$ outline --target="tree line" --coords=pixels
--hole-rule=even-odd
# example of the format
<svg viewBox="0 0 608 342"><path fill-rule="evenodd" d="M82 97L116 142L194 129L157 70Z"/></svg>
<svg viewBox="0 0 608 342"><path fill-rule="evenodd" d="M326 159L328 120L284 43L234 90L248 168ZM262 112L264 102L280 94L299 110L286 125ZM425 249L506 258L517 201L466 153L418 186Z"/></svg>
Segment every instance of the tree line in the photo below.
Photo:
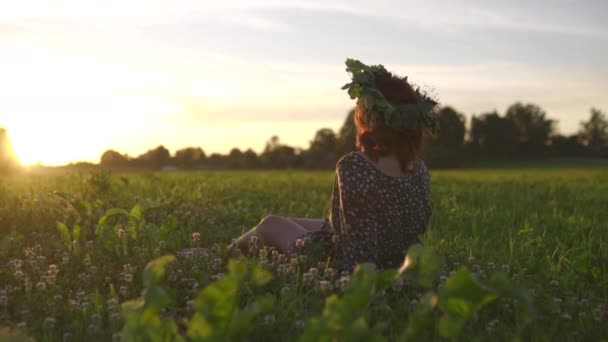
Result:
<svg viewBox="0 0 608 342"><path fill-rule="evenodd" d="M591 108L589 119L580 123L579 132L569 135L558 134L557 121L549 118L544 110L535 104L518 102L510 106L503 114L493 111L472 116L467 126L465 115L450 106L440 107L438 114L440 129L438 134L430 139L425 158L431 167L457 167L484 160L505 160L553 157L575 157L608 158L608 120L604 112L596 108ZM268 169L295 168L332 169L341 156L355 149L356 129L354 122L354 110L350 110L338 132L328 128L320 128L309 142L308 148L293 147L283 143L278 136L271 137L260 154L250 149L243 151L235 147L227 154L214 153L207 155L201 147L188 147L178 150L172 155L168 149L161 145L134 158L114 150L104 151L99 164L103 167L118 169ZM17 165L6 130L0 127L0 174L16 169Z"/></svg>
<svg viewBox="0 0 608 342"><path fill-rule="evenodd" d="M549 118L544 110L535 104L518 102L510 106L503 115L495 111L472 116L468 126L464 115L450 106L441 107L438 113L440 132L430 139L425 158L428 164L433 167L456 167L480 160L505 160L552 157L608 157L608 121L605 114L597 108L591 108L589 120L580 123L580 131L571 135L562 135L557 132L557 121ZM259 154L251 149L243 151L235 147L227 154L214 153L208 156L200 147L189 147L176 151L173 156L164 146L159 146L135 158L130 157L113 150L106 151L101 157L100 165L119 169L128 167L158 169L166 168L193 169L205 168L232 169L281 168L309 168L322 169L333 168L337 160L343 155L355 149L356 129L354 122L354 110L350 110L341 128L336 132L328 128L320 128L312 138L307 149L290 146L281 142L279 136L273 136L266 143L264 150Z"/></svg>

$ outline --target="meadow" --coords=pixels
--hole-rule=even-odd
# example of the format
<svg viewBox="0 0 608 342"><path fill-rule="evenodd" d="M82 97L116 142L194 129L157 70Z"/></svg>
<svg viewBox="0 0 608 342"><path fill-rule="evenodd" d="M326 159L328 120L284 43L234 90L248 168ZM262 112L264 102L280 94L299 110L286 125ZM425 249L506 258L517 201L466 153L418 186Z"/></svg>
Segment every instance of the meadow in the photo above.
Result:
<svg viewBox="0 0 608 342"><path fill-rule="evenodd" d="M310 171L213 171L161 173L120 173L102 172L47 175L18 175L0 178L0 338L47 341L114 340L215 340L313 341L322 340L493 340L608 340L608 170L603 166L583 167L449 170L431 170L432 219L423 240L425 248L412 248L406 268L377 272L366 264L352 274L339 274L317 255L314 245L304 246L305 253L289 257L269 249L253 250L248 257L226 248L231 239L254 226L267 214L295 217L326 217L334 177L332 172Z"/></svg>

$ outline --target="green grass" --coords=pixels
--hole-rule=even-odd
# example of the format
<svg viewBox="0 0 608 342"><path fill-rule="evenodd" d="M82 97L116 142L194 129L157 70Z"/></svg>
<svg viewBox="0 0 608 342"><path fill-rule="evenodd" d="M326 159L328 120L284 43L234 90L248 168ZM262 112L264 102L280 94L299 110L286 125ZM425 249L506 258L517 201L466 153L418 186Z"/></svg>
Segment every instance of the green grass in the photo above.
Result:
<svg viewBox="0 0 608 342"><path fill-rule="evenodd" d="M193 314L191 306L199 290L216 283L219 274L227 274L228 254L224 245L270 213L291 217L326 217L334 177L330 172L282 171L212 171L193 173L23 175L0 178L0 298L0 326L19 329L39 340L84 339L110 339L124 329L125 317L114 303L139 298L143 285L142 272L149 261L191 246L215 247L210 258L222 261L182 262L168 269L167 281L159 281L168 292L169 303L161 313L167 321L175 321L181 334L186 334L187 322ZM608 170L596 166L557 168L531 167L432 171L432 218L428 231L422 238L426 245L444 259L439 272L446 278L465 265L482 283L490 280L493 270L505 270L513 288L530 294L536 314L527 324L518 318L515 303L507 298L495 301L470 316L456 339L502 340L518 334L525 339L546 340L599 339L607 335L608 304ZM266 294L273 298L274 305L253 316L247 336L252 339L290 340L314 329L314 319L321 317L328 294L302 284L302 276L314 264L301 262L294 278L281 275L273 268L274 281L254 288L247 288L238 302L243 306ZM430 290L410 286L372 302L362 314L369 327L375 327L384 338L397 339L417 315L418 292L442 293L436 281ZM99 220L111 208L132 209L138 202L145 211L134 236L128 230L136 225L132 219L111 218L108 227L99 229ZM77 245L63 243L56 222L64 222L70 231L76 223L82 228ZM422 338L440 339L439 319L442 311L434 307ZM92 209L79 212L60 195L70 200L77 206L87 201ZM49 264L55 264L59 270L53 282L49 280ZM127 231L127 237L119 240L114 233L122 227ZM200 240L192 241L193 232L200 232ZM66 194L49 195L50 190Z"/></svg>

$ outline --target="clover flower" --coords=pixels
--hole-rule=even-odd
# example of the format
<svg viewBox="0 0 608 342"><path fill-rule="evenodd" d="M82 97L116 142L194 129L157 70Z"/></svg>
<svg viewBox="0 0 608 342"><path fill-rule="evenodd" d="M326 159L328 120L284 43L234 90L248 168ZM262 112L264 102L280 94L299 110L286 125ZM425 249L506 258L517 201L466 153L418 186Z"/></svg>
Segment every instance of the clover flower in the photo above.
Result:
<svg viewBox="0 0 608 342"><path fill-rule="evenodd" d="M488 262L487 264L487 268L491 270L494 270L495 269L495 265L494 262Z"/></svg>
<svg viewBox="0 0 608 342"><path fill-rule="evenodd" d="M0 307L6 307L8 304L8 296L4 295L1 295L0 298Z"/></svg>
<svg viewBox="0 0 608 342"><path fill-rule="evenodd" d="M553 281L552 279L549 283L549 285L553 287L557 287L559 284L558 280L553 279Z"/></svg>
<svg viewBox="0 0 608 342"><path fill-rule="evenodd" d="M49 330L53 329L54 328L56 323L56 319L52 317L48 317L44 320L43 327L44 329Z"/></svg>
<svg viewBox="0 0 608 342"><path fill-rule="evenodd" d="M333 286L331 282L326 280L321 280L319 283L319 289L323 292L329 292L333 290Z"/></svg>
<svg viewBox="0 0 608 342"><path fill-rule="evenodd" d="M345 291L344 290L350 281L350 276L342 276L337 280L337 284L341 291Z"/></svg>
<svg viewBox="0 0 608 342"><path fill-rule="evenodd" d="M309 272L307 272L302 275L303 282L308 285L311 285L314 279L315 279L315 275Z"/></svg>
<svg viewBox="0 0 608 342"><path fill-rule="evenodd" d="M117 236L120 238L118 239L122 239L126 238L126 231L122 228L121 228L117 230Z"/></svg>
<svg viewBox="0 0 608 342"><path fill-rule="evenodd" d="M295 247L298 249L300 249L304 248L304 240L300 239L297 239L295 243Z"/></svg>
<svg viewBox="0 0 608 342"><path fill-rule="evenodd" d="M192 240L193 242L197 242L200 241L201 234L198 232L193 232L192 235Z"/></svg>
<svg viewBox="0 0 608 342"><path fill-rule="evenodd" d="M271 314L267 314L269 315L265 315L263 319L264 320L264 324L268 324L267 325L271 324L275 322L275 316Z"/></svg>

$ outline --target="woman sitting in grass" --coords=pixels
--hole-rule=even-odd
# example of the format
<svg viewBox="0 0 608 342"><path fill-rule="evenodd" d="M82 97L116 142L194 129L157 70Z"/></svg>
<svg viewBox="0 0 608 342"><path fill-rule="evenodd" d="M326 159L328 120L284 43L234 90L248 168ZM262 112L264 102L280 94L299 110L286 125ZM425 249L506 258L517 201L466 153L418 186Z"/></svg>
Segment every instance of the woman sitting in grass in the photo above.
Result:
<svg viewBox="0 0 608 342"><path fill-rule="evenodd" d="M240 237L234 242L242 251L263 246L274 246L284 253L293 253L301 251L311 243L320 245L325 256L332 259L334 268L351 271L356 264L372 261L379 269L398 268L403 261L407 250L413 244L420 243L419 235L424 233L431 214L429 201L430 179L427 168L421 157L428 131L436 130L436 121L433 111L437 103L411 86L406 78L401 78L387 71L382 65L368 66L356 60L347 59L347 69L352 75L352 82L344 86L352 99L357 99L354 118L357 129L356 145L360 151L353 151L343 156L336 164L335 178L328 219L288 218L269 214L255 227Z"/></svg>

